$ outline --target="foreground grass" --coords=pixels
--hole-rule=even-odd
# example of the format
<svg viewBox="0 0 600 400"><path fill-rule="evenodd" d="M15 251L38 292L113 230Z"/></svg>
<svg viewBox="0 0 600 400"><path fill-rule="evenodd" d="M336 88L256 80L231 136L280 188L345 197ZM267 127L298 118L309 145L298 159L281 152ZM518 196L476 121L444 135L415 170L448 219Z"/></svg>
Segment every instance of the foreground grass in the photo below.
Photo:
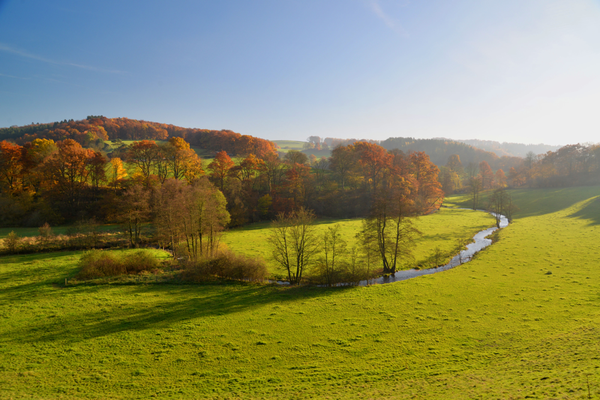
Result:
<svg viewBox="0 0 600 400"><path fill-rule="evenodd" d="M144 398L153 396L176 398L461 398L588 398L588 381L591 399L600 397L600 261L598 213L600 188L563 190L558 198L549 191L519 192L522 217L501 232L499 241L467 264L445 272L394 284L359 288L288 288L236 284L206 285L81 285L64 287L56 284L75 273L79 253L59 253L0 258L0 398Z"/></svg>

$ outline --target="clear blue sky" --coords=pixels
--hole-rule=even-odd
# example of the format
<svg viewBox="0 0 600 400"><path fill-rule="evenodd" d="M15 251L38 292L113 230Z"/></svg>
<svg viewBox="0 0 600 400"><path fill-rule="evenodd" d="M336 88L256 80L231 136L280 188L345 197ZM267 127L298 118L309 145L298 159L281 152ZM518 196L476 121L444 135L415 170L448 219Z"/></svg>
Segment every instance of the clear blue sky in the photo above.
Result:
<svg viewBox="0 0 600 400"><path fill-rule="evenodd" d="M351 0L129 1L0 0L0 127L81 118L91 115L134 118L198 128L227 129L264 138L305 140L309 135L382 139L395 136L469 138L534 143L559 144L600 141L600 0L506 0L432 1Z"/></svg>

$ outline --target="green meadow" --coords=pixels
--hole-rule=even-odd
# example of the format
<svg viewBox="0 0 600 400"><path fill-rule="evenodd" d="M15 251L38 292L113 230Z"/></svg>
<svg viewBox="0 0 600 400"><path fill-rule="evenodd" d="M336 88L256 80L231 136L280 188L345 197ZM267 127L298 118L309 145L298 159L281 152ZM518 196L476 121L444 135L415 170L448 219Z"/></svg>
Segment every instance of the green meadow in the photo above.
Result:
<svg viewBox="0 0 600 400"><path fill-rule="evenodd" d="M523 399L528 398L586 399L600 396L600 187L511 191L520 210L512 224L500 232L498 241L468 263L448 271L392 284L341 288L287 287L234 283L195 285L152 283L128 283L64 285L64 279L75 275L80 252L25 255L0 258L0 398L218 398L222 399L275 398L318 398L341 399L378 398L464 399L479 398ZM444 209L438 214L421 218L416 224L432 223L427 233L440 248L459 239L478 224L493 225L491 218L471 211ZM261 253L264 231L260 226L229 232L224 239L232 250ZM351 241L357 221L343 221L345 234ZM461 206L466 197L457 196L446 199L447 206ZM417 244L417 260L427 252L426 241ZM453 215L466 222L460 228Z"/></svg>

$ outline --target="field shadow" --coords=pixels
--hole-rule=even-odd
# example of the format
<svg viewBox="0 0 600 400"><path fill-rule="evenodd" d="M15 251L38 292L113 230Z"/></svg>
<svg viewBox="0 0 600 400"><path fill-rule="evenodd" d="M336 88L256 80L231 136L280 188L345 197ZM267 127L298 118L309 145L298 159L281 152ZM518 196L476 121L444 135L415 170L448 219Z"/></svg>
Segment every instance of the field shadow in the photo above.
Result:
<svg viewBox="0 0 600 400"><path fill-rule="evenodd" d="M600 225L600 196L598 196L592 199L591 199L578 211L568 216L568 217L573 218L581 219L589 221L589 226Z"/></svg>
<svg viewBox="0 0 600 400"><path fill-rule="evenodd" d="M578 203L598 196L600 189L598 186L582 186L578 187L554 188L509 189L508 192L512 197L513 203L518 209L514 214L515 219L538 216L554 213L571 207ZM457 206L467 208L471 208L471 202L464 196L454 201L449 201L450 206ZM480 200L478 208L484 209L489 202L489 197L493 192L487 191L481 194Z"/></svg>
<svg viewBox="0 0 600 400"><path fill-rule="evenodd" d="M181 322L237 313L265 306L272 303L283 304L292 301L300 301L317 297L329 296L344 290L352 290L352 288L337 288L331 289L308 287L286 288L267 286L236 284L226 284L222 285L169 285L141 286L127 296L135 296L136 292L146 296L169 297L165 300L150 304L142 302L126 309L119 304L108 304L100 310L91 312L82 312L75 315L63 316L28 325L23 328L7 331L8 342L48 342L59 341L76 342L126 331L137 331L166 328Z"/></svg>

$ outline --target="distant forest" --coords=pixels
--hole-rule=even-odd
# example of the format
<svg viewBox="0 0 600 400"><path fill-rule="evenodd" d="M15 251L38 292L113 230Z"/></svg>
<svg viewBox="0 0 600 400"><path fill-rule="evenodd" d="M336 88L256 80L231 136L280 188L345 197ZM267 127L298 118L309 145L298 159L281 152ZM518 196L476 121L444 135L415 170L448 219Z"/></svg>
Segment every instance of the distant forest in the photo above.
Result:
<svg viewBox="0 0 600 400"><path fill-rule="evenodd" d="M507 156L526 157L528 153L532 152L537 155L546 153L550 151L557 151L562 146L555 146L543 144L529 144L515 143L491 141L487 140L469 139L471 140L455 140L486 151L493 152L500 157Z"/></svg>

